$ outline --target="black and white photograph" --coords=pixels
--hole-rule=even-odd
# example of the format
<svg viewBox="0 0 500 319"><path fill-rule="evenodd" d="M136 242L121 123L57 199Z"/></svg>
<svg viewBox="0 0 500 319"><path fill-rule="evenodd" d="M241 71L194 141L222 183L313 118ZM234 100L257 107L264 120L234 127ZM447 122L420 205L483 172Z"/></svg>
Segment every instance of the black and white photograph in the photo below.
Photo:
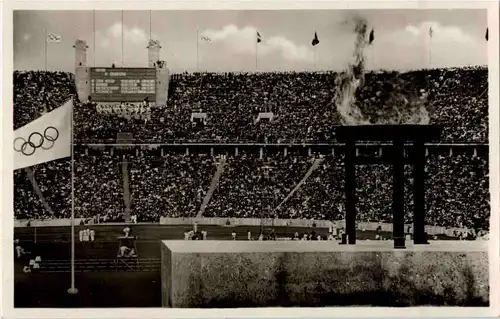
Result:
<svg viewBox="0 0 500 319"><path fill-rule="evenodd" d="M488 7L466 8L417 8L266 10L103 10L12 10L12 27L12 101L3 106L12 110L11 133L2 147L11 160L12 199L8 198L13 228L9 245L13 254L12 297L14 309L93 308L219 308L380 308L435 307L492 309L491 243L499 228L491 224L498 188L497 176L492 177L490 139L499 118L491 119L491 71L490 42L498 43Z"/></svg>

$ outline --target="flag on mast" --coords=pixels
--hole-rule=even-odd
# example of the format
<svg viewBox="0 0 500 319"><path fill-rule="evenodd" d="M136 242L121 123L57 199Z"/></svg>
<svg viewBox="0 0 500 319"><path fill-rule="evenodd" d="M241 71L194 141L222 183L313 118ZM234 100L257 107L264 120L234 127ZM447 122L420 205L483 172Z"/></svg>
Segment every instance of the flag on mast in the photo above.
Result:
<svg viewBox="0 0 500 319"><path fill-rule="evenodd" d="M432 39L433 35L433 30L432 25L429 29L429 35Z"/></svg>
<svg viewBox="0 0 500 319"><path fill-rule="evenodd" d="M212 41L210 37L206 36L202 36L200 39L205 42L210 42Z"/></svg>
<svg viewBox="0 0 500 319"><path fill-rule="evenodd" d="M374 29L372 29L369 35L369 44L373 44L372 43L374 40Z"/></svg>
<svg viewBox="0 0 500 319"><path fill-rule="evenodd" d="M319 44L320 42L317 35L317 32L315 32L314 35L314 37L311 43L313 45L311 46L315 46Z"/></svg>
<svg viewBox="0 0 500 319"><path fill-rule="evenodd" d="M261 43L262 41L262 39L260 34L257 30L256 34L257 38L257 43Z"/></svg>
<svg viewBox="0 0 500 319"><path fill-rule="evenodd" d="M47 43L60 43L62 39L62 37L61 36L54 33L47 33L46 40Z"/></svg>
<svg viewBox="0 0 500 319"><path fill-rule="evenodd" d="M15 170L71 156L71 129L72 121L73 101L69 100L68 102L46 114L18 129L14 133L13 147L14 149L14 168Z"/></svg>
<svg viewBox="0 0 500 319"><path fill-rule="evenodd" d="M487 28L485 38L487 42L489 39L489 29Z"/></svg>

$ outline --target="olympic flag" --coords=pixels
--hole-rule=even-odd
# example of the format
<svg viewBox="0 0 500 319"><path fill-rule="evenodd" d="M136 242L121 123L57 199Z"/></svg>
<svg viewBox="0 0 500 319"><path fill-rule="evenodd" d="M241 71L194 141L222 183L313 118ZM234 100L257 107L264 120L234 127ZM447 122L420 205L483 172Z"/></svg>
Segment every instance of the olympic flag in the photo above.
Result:
<svg viewBox="0 0 500 319"><path fill-rule="evenodd" d="M15 131L13 144L14 152L14 169L19 169L71 156L72 128L72 121L73 101L69 100L68 102Z"/></svg>

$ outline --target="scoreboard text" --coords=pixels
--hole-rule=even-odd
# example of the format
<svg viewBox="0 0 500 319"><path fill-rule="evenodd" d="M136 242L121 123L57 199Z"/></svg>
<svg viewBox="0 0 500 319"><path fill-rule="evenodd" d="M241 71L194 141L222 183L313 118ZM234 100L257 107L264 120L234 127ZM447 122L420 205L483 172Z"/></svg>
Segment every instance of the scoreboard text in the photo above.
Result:
<svg viewBox="0 0 500 319"><path fill-rule="evenodd" d="M90 68L91 94L92 101L103 102L139 102L148 97L151 102L155 102L156 88L156 70L152 68Z"/></svg>

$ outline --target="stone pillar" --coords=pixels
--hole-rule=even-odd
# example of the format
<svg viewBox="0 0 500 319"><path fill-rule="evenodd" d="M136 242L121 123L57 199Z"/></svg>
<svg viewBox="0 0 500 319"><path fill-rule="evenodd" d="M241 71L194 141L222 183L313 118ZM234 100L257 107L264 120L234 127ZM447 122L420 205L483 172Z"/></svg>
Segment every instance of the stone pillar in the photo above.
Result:
<svg viewBox="0 0 500 319"><path fill-rule="evenodd" d="M348 237L348 244L356 244L356 182L355 178L356 156L356 150L355 146L354 141L350 141L346 143L345 164L345 180L346 202L346 210L345 215L346 225L346 233Z"/></svg>
<svg viewBox="0 0 500 319"><path fill-rule="evenodd" d="M394 248L405 248L404 211L404 141L400 140L395 140L393 143L393 230Z"/></svg>
<svg viewBox="0 0 500 319"><path fill-rule="evenodd" d="M156 67L156 63L160 60L160 54L161 46L159 41L157 40L150 39L148 45L147 50L148 48L148 67L150 68L154 68Z"/></svg>
<svg viewBox="0 0 500 319"><path fill-rule="evenodd" d="M91 94L91 88L90 69L87 65L87 47L86 41L82 40L76 40L73 46L75 49L75 83L78 99L82 102L87 102L89 97Z"/></svg>
<svg viewBox="0 0 500 319"><path fill-rule="evenodd" d="M413 222L414 238L414 244L428 244L425 232L425 160L426 162L425 150L423 142L416 141L414 144L414 152L413 181L414 203L414 218Z"/></svg>

